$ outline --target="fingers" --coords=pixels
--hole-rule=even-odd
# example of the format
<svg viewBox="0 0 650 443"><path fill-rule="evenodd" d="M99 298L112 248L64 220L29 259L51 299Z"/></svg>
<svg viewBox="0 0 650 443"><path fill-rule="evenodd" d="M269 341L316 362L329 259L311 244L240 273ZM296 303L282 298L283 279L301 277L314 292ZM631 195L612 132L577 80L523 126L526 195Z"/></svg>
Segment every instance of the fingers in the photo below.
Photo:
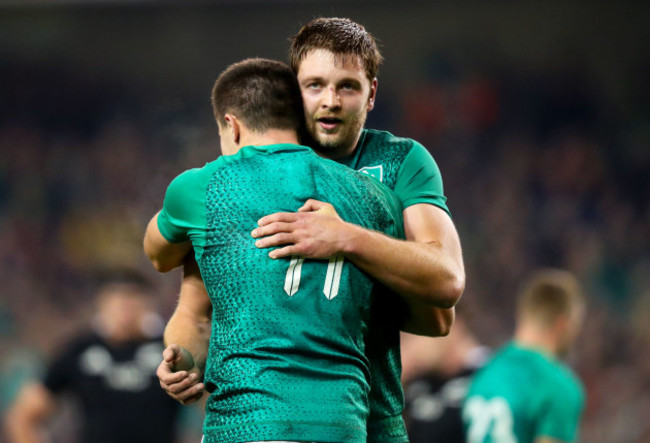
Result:
<svg viewBox="0 0 650 443"><path fill-rule="evenodd" d="M200 399L202 398L204 392L202 389L201 391L183 400L178 400L184 405L188 405L196 402Z"/></svg>
<svg viewBox="0 0 650 443"><path fill-rule="evenodd" d="M298 209L298 212L307 212L316 211L320 209L329 204L318 200L312 199L308 199L303 205L302 207Z"/></svg>
<svg viewBox="0 0 650 443"><path fill-rule="evenodd" d="M258 222L258 226L264 226L273 223L277 222L281 222L290 223L297 220L299 216L295 213L279 212L261 218Z"/></svg>
<svg viewBox="0 0 650 443"><path fill-rule="evenodd" d="M188 375L190 374L185 373L184 377L174 377L160 378L160 384L162 388L170 394L178 395L189 389L194 387L198 384L203 385L203 383L199 383L199 377L195 374ZM195 394L196 389L191 395ZM178 372L173 375L179 374Z"/></svg>
<svg viewBox="0 0 650 443"><path fill-rule="evenodd" d="M275 259L297 255L302 255L298 251L300 250L296 245L286 246L287 247L277 249L272 251L268 254L270 258Z"/></svg>
<svg viewBox="0 0 650 443"><path fill-rule="evenodd" d="M295 243L295 236L292 234L282 233L273 235L256 240L255 246L261 249L272 247L276 246L287 245Z"/></svg>
<svg viewBox="0 0 650 443"><path fill-rule="evenodd" d="M183 404L189 404L198 401L202 396L206 386L200 382L198 374L185 371L174 372L170 372L167 364L164 361L159 367L157 372L160 382L160 386L169 396Z"/></svg>
<svg viewBox="0 0 650 443"><path fill-rule="evenodd" d="M256 228L250 233L255 238L264 237L280 233L288 233L292 232L295 228L293 224L289 223L281 222L273 222L273 223Z"/></svg>
<svg viewBox="0 0 650 443"><path fill-rule="evenodd" d="M189 379L189 373L186 371L173 372L169 369L162 368L159 366L157 373L157 375L161 383L167 385L177 384L184 381Z"/></svg>
<svg viewBox="0 0 650 443"><path fill-rule="evenodd" d="M165 386L160 385L166 392L170 397L176 400L185 405L196 402L202 397L205 390L205 386L202 382L188 387L184 389L174 385L165 387Z"/></svg>
<svg viewBox="0 0 650 443"><path fill-rule="evenodd" d="M163 353L163 357L164 361L170 363L174 361L179 355L181 351L179 346L175 344L171 344L164 349Z"/></svg>

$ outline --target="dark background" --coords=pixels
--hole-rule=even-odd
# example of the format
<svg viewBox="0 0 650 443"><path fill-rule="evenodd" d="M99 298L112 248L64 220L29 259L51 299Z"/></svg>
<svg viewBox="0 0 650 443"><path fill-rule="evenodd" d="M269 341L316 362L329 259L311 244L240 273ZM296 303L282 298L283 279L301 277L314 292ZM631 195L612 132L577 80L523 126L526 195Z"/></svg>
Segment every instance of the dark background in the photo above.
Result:
<svg viewBox="0 0 650 443"><path fill-rule="evenodd" d="M208 96L215 77L229 63L256 56L287 60L288 37L315 16L346 16L363 24L379 41L386 60L380 71L378 101L366 125L417 139L429 149L442 170L448 202L463 243L468 281L463 301L479 312L473 326L483 343L498 347L512 332L513 299L523 278L540 266L557 266L573 270L585 285L590 303L586 327L569 361L587 385L588 403L582 430L584 442L637 442L650 439L647 417L650 412L650 207L650 5L637 2L592 4L575 1L528 2L376 1L64 2L0 1L0 328L2 332L2 409L10 401L19 380L39 371L40 365L59 344L89 318L93 275L102 268L126 265L142 269L157 283L163 316L173 309L179 274L159 276L150 269L140 249L146 222L160 206L166 186L177 173L215 158L220 152Z"/></svg>

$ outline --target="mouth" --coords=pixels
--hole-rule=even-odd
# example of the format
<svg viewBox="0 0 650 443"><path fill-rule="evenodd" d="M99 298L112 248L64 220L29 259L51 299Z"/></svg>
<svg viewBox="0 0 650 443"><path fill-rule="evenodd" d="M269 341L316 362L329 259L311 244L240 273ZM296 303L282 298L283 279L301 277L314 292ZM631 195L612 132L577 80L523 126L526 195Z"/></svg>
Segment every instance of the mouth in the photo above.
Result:
<svg viewBox="0 0 650 443"><path fill-rule="evenodd" d="M321 128L327 131L336 129L343 121L342 119L333 117L322 117L317 119L318 122Z"/></svg>

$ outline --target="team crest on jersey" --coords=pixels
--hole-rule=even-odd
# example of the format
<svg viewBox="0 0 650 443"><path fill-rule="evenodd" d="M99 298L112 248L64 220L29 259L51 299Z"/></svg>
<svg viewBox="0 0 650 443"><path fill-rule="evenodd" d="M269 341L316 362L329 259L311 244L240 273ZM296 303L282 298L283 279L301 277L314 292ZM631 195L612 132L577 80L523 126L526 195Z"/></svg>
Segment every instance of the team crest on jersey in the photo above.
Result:
<svg viewBox="0 0 650 443"><path fill-rule="evenodd" d="M368 175L380 181L381 182L383 182L383 165L377 165L379 166L365 167L364 167L358 170L360 172L366 175Z"/></svg>

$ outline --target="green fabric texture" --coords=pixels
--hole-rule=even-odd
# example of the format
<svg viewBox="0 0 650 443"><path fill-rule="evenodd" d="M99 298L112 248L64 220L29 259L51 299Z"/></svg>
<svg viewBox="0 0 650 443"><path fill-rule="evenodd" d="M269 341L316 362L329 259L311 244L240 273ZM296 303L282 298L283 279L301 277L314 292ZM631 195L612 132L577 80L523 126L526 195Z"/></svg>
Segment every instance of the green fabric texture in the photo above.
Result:
<svg viewBox="0 0 650 443"><path fill-rule="evenodd" d="M331 161L320 158L308 148L294 145L275 145L263 147L244 147L234 156L222 157L200 169L188 171L173 181L168 190L158 223L161 233L170 241L192 240L200 268L213 305L212 331L205 381L212 393L208 399L204 426L205 442L230 442L276 440L363 442L367 440L368 403L370 364L366 355L366 339L370 326L370 313L375 301L386 298L383 290L355 266L341 258L327 260L269 259L267 250L257 249L250 234L261 216L280 211L295 211L309 198L330 202L344 220L397 237L403 237L400 203L389 189L372 179Z"/></svg>
<svg viewBox="0 0 650 443"><path fill-rule="evenodd" d="M363 129L357 148L352 155L337 161L380 181L394 191L400 200L403 208L417 204L431 204L439 207L449 214L440 171L430 153L420 144L412 139L397 137L388 132L369 129ZM368 339L367 355L371 363L370 417L368 424L368 441L380 443L398 443L409 442L402 414L404 407L404 400L401 382L401 366L399 332L408 311L401 298L392 295L375 300Z"/></svg>

